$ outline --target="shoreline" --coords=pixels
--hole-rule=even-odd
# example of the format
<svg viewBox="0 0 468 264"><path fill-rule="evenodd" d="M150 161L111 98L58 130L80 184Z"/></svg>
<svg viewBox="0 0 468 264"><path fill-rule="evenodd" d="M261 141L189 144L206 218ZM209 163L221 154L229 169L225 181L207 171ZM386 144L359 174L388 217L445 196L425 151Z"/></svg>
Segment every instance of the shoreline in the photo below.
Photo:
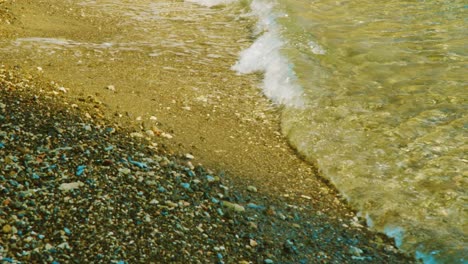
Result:
<svg viewBox="0 0 468 264"><path fill-rule="evenodd" d="M53 62L58 65L43 66L46 62L31 61L18 63L28 70L40 67L44 70L35 74L39 80L60 80L55 83L55 92L61 94L60 87L65 86L69 93L61 95L72 104L82 101L92 101L99 107L92 107L94 116L117 120L124 127L138 128L142 130L137 132L143 134L150 129L154 133L164 133L172 135L172 139L151 136L151 140L164 149L167 145L168 152L185 153L195 156L194 164L201 162L221 174L224 169L226 177L230 179L234 188L245 194L247 186L257 186L259 196L265 196L264 203L271 203L281 211L289 210L287 204L292 205L299 211L323 225L331 225L336 233L330 234L331 239L342 232L347 232L345 227L357 222L352 219L356 216L332 188L327 187L323 179L319 178L312 167L297 157L279 133L279 110L271 108L270 103L253 87L258 80L253 76L244 77L236 86L242 88L241 93L246 96L239 98L229 93L229 87L214 91L219 97L206 97L208 91L195 91L182 87L175 89L168 84L163 84L150 92L143 90L136 90L136 86L149 83L138 82L131 87L134 91L125 91L124 86L130 84L133 79L123 78L119 84L109 83L117 74L102 69L90 68L91 75L84 75L66 62ZM369 240L369 251L396 256L404 263L408 263L409 259L397 254L390 248L390 252L385 251L383 244L390 245L389 239L360 227L353 231ZM127 58L134 59L133 54L122 54L123 64L117 66L116 72L129 66ZM222 76L212 74L207 78L213 78L215 86L226 82ZM282 218L275 214L283 224L278 224L287 230L292 217ZM312 260L319 251L308 251L305 245L301 247ZM23 38L30 33L27 29L27 21L18 21L22 24ZM325 250L327 256L339 247L335 245ZM13 56L7 60L11 66L19 59ZM188 99L196 96L203 97L198 103ZM301 219L298 224L302 229L308 221ZM23 3L24 7L37 5L31 2ZM69 73L56 67L70 67ZM352 254L343 252L343 256L347 255L350 263ZM157 116L157 121L152 124L151 116ZM108 89L111 85L117 89L115 93ZM266 235L270 236L280 230L274 230ZM282 252L282 244L274 252ZM218 138L209 138L222 131ZM134 106L135 100L139 100L138 108ZM102 77L90 79L90 76L96 77L98 73ZM129 65L139 66L139 61ZM282 233L283 240L289 235ZM157 103L157 111L152 110ZM63 6L57 5L57 11ZM91 27L98 27L91 23ZM244 206L248 203L244 199ZM145 66L146 60L142 59ZM297 233L291 232L300 237Z"/></svg>
<svg viewBox="0 0 468 264"><path fill-rule="evenodd" d="M95 103L70 101L43 83L36 84L35 78L2 68L0 72L2 132L0 154L3 174L0 180L3 196L0 208L1 243L0 256L3 261L12 262L73 262L168 263L361 263L365 261L384 263L409 263L413 261L399 253L386 236L368 231L356 218L349 222L316 210L313 206L265 192L261 186L241 186L232 177L193 165L194 157L187 154L173 154L137 136L130 130L119 128L95 114ZM304 201L318 198L303 196Z"/></svg>

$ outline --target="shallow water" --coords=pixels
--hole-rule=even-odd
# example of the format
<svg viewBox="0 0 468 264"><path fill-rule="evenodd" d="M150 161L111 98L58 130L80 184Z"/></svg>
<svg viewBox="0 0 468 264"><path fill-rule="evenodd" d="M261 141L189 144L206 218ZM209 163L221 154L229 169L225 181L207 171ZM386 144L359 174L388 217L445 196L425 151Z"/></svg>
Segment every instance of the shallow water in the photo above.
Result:
<svg viewBox="0 0 468 264"><path fill-rule="evenodd" d="M419 1L410 3L403 1L330 1L280 0L276 2L258 0L251 3L252 13L258 17L256 42L248 49L241 53L239 61L233 68L241 73L265 71L263 90L274 102L286 105L282 122L284 133L301 154L317 165L324 176L330 179L367 221L369 226L394 237L398 246L428 263L464 263L466 259L467 180L466 131L468 122L467 111L467 34L466 20L468 10L463 1Z"/></svg>
<svg viewBox="0 0 468 264"><path fill-rule="evenodd" d="M283 30L282 35L286 42L282 51L292 64L298 83L304 89L305 106L301 108L288 108L283 115L283 130L295 147L311 161L317 164L325 177L330 178L337 187L368 220L369 225L394 237L402 249L415 253L427 262L435 260L444 263L462 263L466 261L467 177L467 101L467 33L466 20L468 10L463 1L418 1L409 3L405 1L314 1L282 0L276 11L288 14L277 19Z"/></svg>

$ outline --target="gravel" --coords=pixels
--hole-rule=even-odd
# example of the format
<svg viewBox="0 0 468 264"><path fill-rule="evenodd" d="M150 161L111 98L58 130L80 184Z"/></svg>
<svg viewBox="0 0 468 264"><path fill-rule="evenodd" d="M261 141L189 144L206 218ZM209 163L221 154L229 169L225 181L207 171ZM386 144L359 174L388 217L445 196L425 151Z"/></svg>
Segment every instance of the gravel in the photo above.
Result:
<svg viewBox="0 0 468 264"><path fill-rule="evenodd" d="M302 205L292 205L273 194L262 193L258 186L233 186L226 175L213 172L206 168L192 165L194 157L190 154L174 154L143 138L131 136L132 131L128 131L101 117L102 106L91 100L80 102L66 102L54 85L40 81L26 73L2 67L0 71L0 262L9 263L254 263L408 263L413 261L398 253L385 237L371 233L357 224L346 223Z"/></svg>

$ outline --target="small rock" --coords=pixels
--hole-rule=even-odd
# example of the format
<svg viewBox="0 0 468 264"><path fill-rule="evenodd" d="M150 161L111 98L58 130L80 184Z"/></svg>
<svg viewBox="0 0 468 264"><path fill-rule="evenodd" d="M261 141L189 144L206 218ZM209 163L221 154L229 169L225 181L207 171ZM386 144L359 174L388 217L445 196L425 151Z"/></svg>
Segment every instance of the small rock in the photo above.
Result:
<svg viewBox="0 0 468 264"><path fill-rule="evenodd" d="M171 139L174 137L172 135L164 132L162 134L161 132L161 137L168 138L166 139Z"/></svg>
<svg viewBox="0 0 468 264"><path fill-rule="evenodd" d="M109 85L105 88L108 90L115 92L115 90L116 90L114 85Z"/></svg>
<svg viewBox="0 0 468 264"><path fill-rule="evenodd" d="M147 136L154 137L155 135L156 134L152 131L154 130L146 130L145 132Z"/></svg>
<svg viewBox="0 0 468 264"><path fill-rule="evenodd" d="M194 159L194 156L188 153L184 155L186 156L185 157L190 160Z"/></svg>
<svg viewBox="0 0 468 264"><path fill-rule="evenodd" d="M288 253L293 253L297 254L297 248L294 244L294 242L290 240L286 240L286 242L282 245L284 246L284 250Z"/></svg>
<svg viewBox="0 0 468 264"><path fill-rule="evenodd" d="M84 185L84 183L82 182L72 182L70 183L62 183L59 187L59 189L66 192L67 191L71 190L76 189Z"/></svg>
<svg viewBox="0 0 468 264"><path fill-rule="evenodd" d="M207 175L206 178L208 182L214 182L216 180L213 176L209 175Z"/></svg>
<svg viewBox="0 0 468 264"><path fill-rule="evenodd" d="M223 207L227 208L228 209L232 210L236 212L244 212L245 210L246 209L242 206L238 204L233 203L225 201L222 202Z"/></svg>
<svg viewBox="0 0 468 264"><path fill-rule="evenodd" d="M250 228L254 229L258 229L258 225L257 224L253 222L249 222L248 224Z"/></svg>
<svg viewBox="0 0 468 264"><path fill-rule="evenodd" d="M118 170L119 172L124 174L127 175L131 173L131 170L127 168L119 168Z"/></svg>
<svg viewBox="0 0 468 264"><path fill-rule="evenodd" d="M256 247L258 244L255 240L251 239L250 239L249 243L251 247Z"/></svg>
<svg viewBox="0 0 468 264"><path fill-rule="evenodd" d="M257 188L254 186L248 186L247 189L249 192L257 192Z"/></svg>
<svg viewBox="0 0 468 264"><path fill-rule="evenodd" d="M142 138L145 136L141 133L137 132L132 132L134 133L130 133L130 136L134 138Z"/></svg>
<svg viewBox="0 0 468 264"><path fill-rule="evenodd" d="M164 203L170 207L174 207L172 208L177 207L178 207L178 204L171 201L167 201Z"/></svg>
<svg viewBox="0 0 468 264"><path fill-rule="evenodd" d="M264 262L266 264L272 264L275 262L273 260L269 259L265 259Z"/></svg>
<svg viewBox="0 0 468 264"><path fill-rule="evenodd" d="M348 253L349 253L355 256L361 256L361 255L363 252L363 250L359 248L352 246L351 245L348 251Z"/></svg>
<svg viewBox="0 0 468 264"><path fill-rule="evenodd" d="M11 225L7 224L5 225L4 225L2 229L3 233L9 233L13 230L12 229Z"/></svg>
<svg viewBox="0 0 468 264"><path fill-rule="evenodd" d="M71 230L69 228L65 227L64 230L67 235L70 235L71 234Z"/></svg>
<svg viewBox="0 0 468 264"><path fill-rule="evenodd" d="M58 90L64 93L67 93L67 89L64 87L59 87Z"/></svg>

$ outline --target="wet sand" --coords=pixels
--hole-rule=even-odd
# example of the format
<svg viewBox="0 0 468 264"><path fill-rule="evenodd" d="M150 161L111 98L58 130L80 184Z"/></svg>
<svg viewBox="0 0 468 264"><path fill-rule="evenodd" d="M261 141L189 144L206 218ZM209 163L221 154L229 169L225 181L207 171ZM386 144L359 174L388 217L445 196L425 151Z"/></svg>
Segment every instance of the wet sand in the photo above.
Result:
<svg viewBox="0 0 468 264"><path fill-rule="evenodd" d="M321 220L341 228L355 222L355 213L319 175L314 167L300 159L280 134L279 118L280 110L263 97L258 87L261 75L237 76L230 68L236 61L238 52L252 42L248 28L252 25L252 20L246 19L235 22L245 25L246 31L230 26L237 15L225 16L233 10L216 9L203 11L210 16L193 18L187 21L179 21L170 17L190 16L191 10L182 10L160 14L166 23L156 21L154 28L143 27L146 31L138 31L138 21L127 23L125 14L109 13L84 6L70 4L65 1L50 1L43 3L36 1L7 2L2 6L10 8L9 22L0 24L0 55L2 64L19 67L43 82L53 82L52 86L70 102L90 101L99 106L88 111L92 116L109 118L118 127L130 127L134 130L148 136L150 140L169 153L189 153L195 157L193 164L200 164L228 177L236 189L244 190L250 185L256 186L259 193L270 199L277 199L279 203L297 206L300 211L322 215ZM363 228L351 228L368 239L375 249L383 254L395 254L384 250L390 241ZM65 48L50 48L49 44L31 40L31 38L66 39ZM214 36L224 36L228 39L238 39L240 44L230 46L228 42L224 45L214 46L209 39ZM159 41L172 38L178 39L186 43L194 43L194 47L170 47ZM133 39L138 45L120 45L118 49L104 48L108 44L127 43ZM147 134L148 130L167 136L151 136ZM150 42L147 35L158 36ZM203 58L213 58L203 63ZM171 5L182 5L174 1Z"/></svg>

